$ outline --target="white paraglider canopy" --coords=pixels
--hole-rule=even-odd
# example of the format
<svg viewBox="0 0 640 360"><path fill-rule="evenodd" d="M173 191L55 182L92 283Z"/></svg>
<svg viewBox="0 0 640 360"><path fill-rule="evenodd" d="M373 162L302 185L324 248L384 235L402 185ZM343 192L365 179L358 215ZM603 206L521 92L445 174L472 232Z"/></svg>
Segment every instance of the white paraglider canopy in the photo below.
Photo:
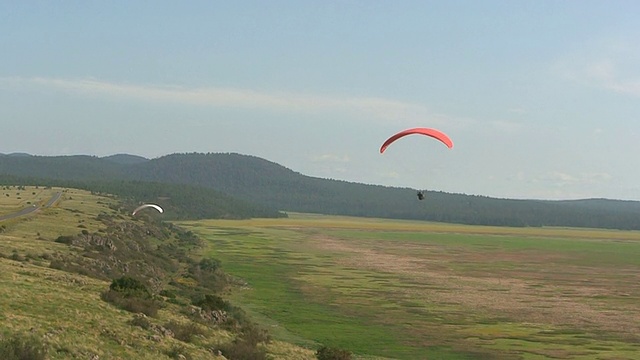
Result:
<svg viewBox="0 0 640 360"><path fill-rule="evenodd" d="M143 204L135 209L132 214L132 216L135 216L137 212L143 209L148 208L152 208L156 209L159 213L163 213L163 209L158 205L154 204Z"/></svg>

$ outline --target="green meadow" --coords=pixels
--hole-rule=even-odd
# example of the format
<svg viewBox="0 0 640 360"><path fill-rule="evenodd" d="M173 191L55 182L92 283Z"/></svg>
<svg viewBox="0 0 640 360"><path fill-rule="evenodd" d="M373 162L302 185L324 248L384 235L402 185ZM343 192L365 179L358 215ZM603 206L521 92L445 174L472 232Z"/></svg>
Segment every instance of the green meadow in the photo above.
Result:
<svg viewBox="0 0 640 360"><path fill-rule="evenodd" d="M268 328L275 338L311 348L323 345L351 350L358 358L440 359L637 359L640 351L640 232L566 228L509 228L301 214L290 214L289 219L219 220L180 222L182 226L198 234L208 245L207 255L220 260L225 271L236 277L237 287L228 295Z"/></svg>

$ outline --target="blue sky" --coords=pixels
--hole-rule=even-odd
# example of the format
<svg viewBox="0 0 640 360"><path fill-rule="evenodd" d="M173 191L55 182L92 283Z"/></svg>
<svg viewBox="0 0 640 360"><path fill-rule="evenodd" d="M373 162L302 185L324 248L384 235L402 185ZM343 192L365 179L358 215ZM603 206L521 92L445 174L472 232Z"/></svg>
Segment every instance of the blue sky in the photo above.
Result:
<svg viewBox="0 0 640 360"><path fill-rule="evenodd" d="M3 131L0 153L25 152L38 155L105 155L128 153L153 158L176 152L235 152L262 157L307 175L358 182L511 198L566 199L599 197L640 200L640 20L639 1L290 1L0 1L0 125ZM412 127L432 127L447 133L455 142L452 150L427 137L409 136L394 144L382 155L377 151L384 140L395 132Z"/></svg>

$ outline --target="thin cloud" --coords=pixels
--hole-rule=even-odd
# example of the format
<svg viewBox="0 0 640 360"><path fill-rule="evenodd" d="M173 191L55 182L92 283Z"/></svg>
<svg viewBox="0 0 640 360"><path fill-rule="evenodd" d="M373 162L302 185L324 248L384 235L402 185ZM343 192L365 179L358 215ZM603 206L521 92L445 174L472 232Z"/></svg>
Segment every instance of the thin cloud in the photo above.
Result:
<svg viewBox="0 0 640 360"><path fill-rule="evenodd" d="M588 86L597 87L617 93L640 97L640 75L637 70L637 62L640 58L640 49L632 42L625 42L613 41L609 43L597 42L563 58L557 64L557 68L562 76L575 82L584 84Z"/></svg>
<svg viewBox="0 0 640 360"><path fill-rule="evenodd" d="M606 88L607 88L615 92L630 95L636 97L640 97L640 79L635 81L611 81L605 84Z"/></svg>
<svg viewBox="0 0 640 360"><path fill-rule="evenodd" d="M609 174L600 172L588 173L582 173L574 175L562 172L554 171L541 176L538 180L549 184L555 186L561 187L568 186L593 185L609 182L613 177Z"/></svg>
<svg viewBox="0 0 640 360"><path fill-rule="evenodd" d="M422 118L429 117L429 112L425 106L390 99L370 97L360 97L344 98L316 95L308 95L280 92L263 92L245 89L207 87L201 88L192 88L177 86L169 86L147 85L108 82L94 79L72 79L33 77L29 78L15 77L0 78L0 86L12 89L27 89L34 88L65 92L71 94L82 96L129 99L128 100L182 104L202 106L263 109L278 111L313 112L326 110L353 111L386 120L406 120L412 118Z"/></svg>
<svg viewBox="0 0 640 360"><path fill-rule="evenodd" d="M552 186L559 186L557 187L580 185L592 185L605 183L612 180L613 176L608 173L602 172L585 172L574 174L558 171L552 171L535 176L531 176L521 171L518 172L507 177L508 180L512 181L534 183L540 183Z"/></svg>
<svg viewBox="0 0 640 360"><path fill-rule="evenodd" d="M610 90L617 93L625 94L637 97L640 97L640 79L623 79L624 77L619 74L621 71L614 61L610 60L604 60L587 65L585 72L590 79L606 89Z"/></svg>
<svg viewBox="0 0 640 360"><path fill-rule="evenodd" d="M350 162L350 159L348 155L327 154L324 154L313 157L312 160L314 162L320 162L339 163L346 163Z"/></svg>
<svg viewBox="0 0 640 360"><path fill-rule="evenodd" d="M514 107L507 109L507 112L515 114L524 114L527 112L525 108L523 107Z"/></svg>
<svg viewBox="0 0 640 360"><path fill-rule="evenodd" d="M607 173L597 172L599 173L584 173L580 176L584 182L587 182L593 184L598 184L606 182L608 182L613 179L613 178L614 177Z"/></svg>
<svg viewBox="0 0 640 360"><path fill-rule="evenodd" d="M396 172L392 171L388 172L381 173L379 174L381 178L390 179L400 179L400 174Z"/></svg>
<svg viewBox="0 0 640 360"><path fill-rule="evenodd" d="M490 125L496 130L504 132L510 132L508 133L518 132L524 130L525 128L524 124L523 124L519 122L511 121L493 120L495 121L490 121Z"/></svg>

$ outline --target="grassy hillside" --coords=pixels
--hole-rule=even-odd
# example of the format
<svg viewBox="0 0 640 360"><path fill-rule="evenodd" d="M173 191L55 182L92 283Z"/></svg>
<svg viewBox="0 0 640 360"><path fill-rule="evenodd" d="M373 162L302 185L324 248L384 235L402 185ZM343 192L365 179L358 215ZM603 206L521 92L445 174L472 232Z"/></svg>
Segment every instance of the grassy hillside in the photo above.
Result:
<svg viewBox="0 0 640 360"><path fill-rule="evenodd" d="M22 350L43 349L49 359L179 359L222 359L219 353L252 355L256 359L272 356L284 359L314 359L313 351L268 339L239 308L227 303L221 311L194 306L196 299L202 304L204 294L220 294L220 290L227 287L231 279L212 262L201 259L201 241L192 234L158 221L159 217L152 213L132 218L114 197L97 196L81 189L26 187L4 187L0 205L0 215L18 210L27 205L44 203L57 192L64 194L51 208L42 208L31 214L0 222L0 357L11 359L6 352L12 339L23 342ZM141 280L152 295L148 298L131 293L118 293L110 289L113 280L128 276ZM144 317L136 312L148 313Z"/></svg>

